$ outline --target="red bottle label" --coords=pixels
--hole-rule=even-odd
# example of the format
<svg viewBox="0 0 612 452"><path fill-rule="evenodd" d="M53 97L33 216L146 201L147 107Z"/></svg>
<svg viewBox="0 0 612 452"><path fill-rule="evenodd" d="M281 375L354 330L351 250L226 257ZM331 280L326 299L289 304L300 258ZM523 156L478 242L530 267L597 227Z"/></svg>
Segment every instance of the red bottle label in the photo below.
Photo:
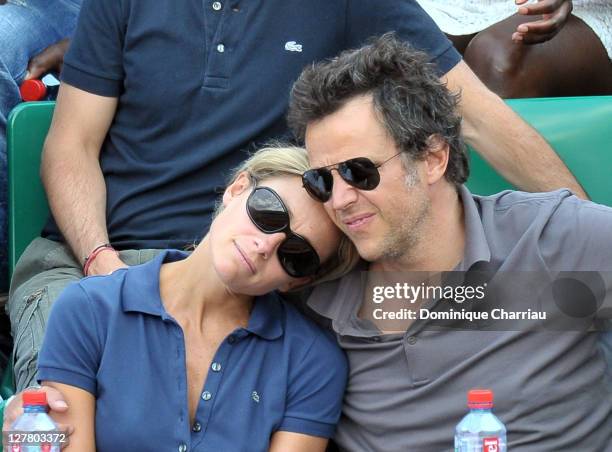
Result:
<svg viewBox="0 0 612 452"><path fill-rule="evenodd" d="M499 440L496 436L491 438L483 438L483 452L498 452L499 450Z"/></svg>

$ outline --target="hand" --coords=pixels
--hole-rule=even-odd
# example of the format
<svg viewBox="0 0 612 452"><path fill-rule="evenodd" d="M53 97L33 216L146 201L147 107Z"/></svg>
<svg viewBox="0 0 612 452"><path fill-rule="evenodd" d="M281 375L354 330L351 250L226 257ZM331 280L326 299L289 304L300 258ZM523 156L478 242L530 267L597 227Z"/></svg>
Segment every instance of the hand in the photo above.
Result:
<svg viewBox="0 0 612 452"><path fill-rule="evenodd" d="M29 62L26 74L25 79L35 79L39 78L44 74L50 71L61 72L64 56L68 48L70 40L66 38L48 47L40 53L31 58Z"/></svg>
<svg viewBox="0 0 612 452"><path fill-rule="evenodd" d="M6 432L10 431L12 425L23 413L23 409L22 392L15 394L15 396L5 408L4 413L4 417L2 431ZM53 417L53 413L62 413L68 411L68 406L60 392L53 388L47 386L43 386L39 389L47 393L47 400L50 410L49 414ZM73 427L68 425L58 424L57 426L60 431L64 432L69 436L73 433L74 429ZM6 435L3 435L3 442L4 450L9 450L6 440L7 440Z"/></svg>
<svg viewBox="0 0 612 452"><path fill-rule="evenodd" d="M573 7L572 0L540 0L535 4L523 5L529 0L515 0L515 3L520 6L518 10L518 14L526 16L542 15L542 19L520 24L517 28L517 30L512 36L512 41L528 44L542 43L551 39L560 31L567 21L572 11Z"/></svg>
<svg viewBox="0 0 612 452"><path fill-rule="evenodd" d="M87 276L100 275L107 275L120 268L127 268L128 266L120 259L115 250L109 249L105 249L99 252L89 267Z"/></svg>

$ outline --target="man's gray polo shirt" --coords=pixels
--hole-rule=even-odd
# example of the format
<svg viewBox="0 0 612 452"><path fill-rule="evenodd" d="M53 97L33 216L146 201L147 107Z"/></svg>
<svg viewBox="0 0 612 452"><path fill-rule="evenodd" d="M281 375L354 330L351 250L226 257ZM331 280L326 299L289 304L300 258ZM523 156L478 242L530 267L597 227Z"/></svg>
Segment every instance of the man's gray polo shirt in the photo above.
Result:
<svg viewBox="0 0 612 452"><path fill-rule="evenodd" d="M435 451L452 449L454 427L466 413L466 392L473 387L493 388L495 394L495 412L507 426L510 450L528 451L612 451L612 398L605 374L605 362L597 346L597 334L577 331L528 331L438 330L428 329L424 321L415 321L404 334L384 334L356 315L362 298L361 267L338 282L332 282L316 287L307 303L311 309L329 319L341 345L347 353L350 366L349 382L336 438L341 449L352 451ZM457 270L466 270L483 265L498 272L612 271L612 209L578 199L565 190L542 194L507 192L487 197L474 196L463 186L461 194L465 215L466 241L464 257Z"/></svg>

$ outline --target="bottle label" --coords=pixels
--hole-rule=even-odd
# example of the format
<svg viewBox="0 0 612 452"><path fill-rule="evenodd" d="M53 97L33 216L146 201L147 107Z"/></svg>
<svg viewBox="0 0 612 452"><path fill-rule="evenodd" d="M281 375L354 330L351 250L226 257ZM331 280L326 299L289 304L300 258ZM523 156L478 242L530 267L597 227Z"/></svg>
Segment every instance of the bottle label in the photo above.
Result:
<svg viewBox="0 0 612 452"><path fill-rule="evenodd" d="M499 452L499 438L495 437L491 437L487 438L483 438L483 452Z"/></svg>

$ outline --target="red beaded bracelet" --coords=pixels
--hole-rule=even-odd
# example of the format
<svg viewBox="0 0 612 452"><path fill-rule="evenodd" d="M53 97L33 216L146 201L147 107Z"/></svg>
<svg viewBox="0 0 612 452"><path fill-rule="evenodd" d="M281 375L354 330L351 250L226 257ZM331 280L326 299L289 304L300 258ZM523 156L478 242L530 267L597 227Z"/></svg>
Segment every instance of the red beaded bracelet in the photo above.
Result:
<svg viewBox="0 0 612 452"><path fill-rule="evenodd" d="M91 253L84 259L83 274L88 277L88 272L91 264L98 255L100 253L105 250L111 250L118 255L117 251L113 247L109 242L104 244L100 245L93 249Z"/></svg>

